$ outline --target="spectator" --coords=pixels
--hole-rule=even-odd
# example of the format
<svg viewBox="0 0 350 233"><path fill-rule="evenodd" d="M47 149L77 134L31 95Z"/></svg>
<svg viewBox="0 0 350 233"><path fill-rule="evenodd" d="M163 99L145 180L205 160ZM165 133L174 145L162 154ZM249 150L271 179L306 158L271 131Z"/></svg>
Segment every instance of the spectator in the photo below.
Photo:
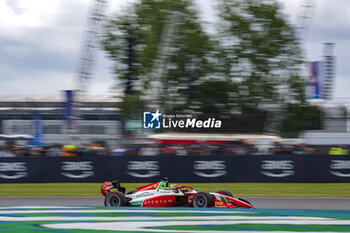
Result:
<svg viewBox="0 0 350 233"><path fill-rule="evenodd" d="M162 147L161 154L164 155L175 155L175 148L169 145L170 146L167 146L163 148Z"/></svg>
<svg viewBox="0 0 350 233"><path fill-rule="evenodd" d="M138 148L136 146L132 145L128 145L126 150L126 154L129 155L137 155L138 153Z"/></svg>
<svg viewBox="0 0 350 233"><path fill-rule="evenodd" d="M200 155L206 155L204 156L210 155L210 153L209 149L207 145L203 145L200 147L199 154Z"/></svg>
<svg viewBox="0 0 350 233"><path fill-rule="evenodd" d="M15 153L14 155L11 150L9 150L8 146L4 145L0 145L0 157L15 157Z"/></svg>
<svg viewBox="0 0 350 233"><path fill-rule="evenodd" d="M350 154L348 152L348 150L344 149L341 147L332 147L329 152L329 155L346 155Z"/></svg>
<svg viewBox="0 0 350 233"><path fill-rule="evenodd" d="M173 149L175 149L175 154L179 156L185 156L187 155L187 151L186 150L182 145L179 145Z"/></svg>
<svg viewBox="0 0 350 233"><path fill-rule="evenodd" d="M51 157L55 157L60 155L60 151L61 153L60 148L62 146L55 144L57 145L54 145L47 150L47 156Z"/></svg>
<svg viewBox="0 0 350 233"><path fill-rule="evenodd" d="M227 146L226 148L225 146L224 155L235 155L236 151L235 153L235 150L233 146Z"/></svg>
<svg viewBox="0 0 350 233"><path fill-rule="evenodd" d="M248 154L247 148L246 147L242 145L238 145L235 149L235 154L238 155L244 155Z"/></svg>
<svg viewBox="0 0 350 233"><path fill-rule="evenodd" d="M139 151L139 155L146 156L153 156L158 155L159 151L159 149L154 145L149 145L142 147Z"/></svg>
<svg viewBox="0 0 350 233"><path fill-rule="evenodd" d="M301 145L296 145L294 150L293 153L294 154L301 155L305 155L309 153L306 151L306 145L304 144L299 144Z"/></svg>

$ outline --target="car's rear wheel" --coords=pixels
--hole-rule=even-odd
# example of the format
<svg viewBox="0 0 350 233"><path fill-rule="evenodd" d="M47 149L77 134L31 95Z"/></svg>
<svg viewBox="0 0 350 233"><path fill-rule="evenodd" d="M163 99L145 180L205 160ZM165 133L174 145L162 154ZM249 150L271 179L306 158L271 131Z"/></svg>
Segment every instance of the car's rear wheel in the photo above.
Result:
<svg viewBox="0 0 350 233"><path fill-rule="evenodd" d="M220 190L222 191L220 191L215 192L221 194L231 197L233 197L232 193L228 191L224 190Z"/></svg>
<svg viewBox="0 0 350 233"><path fill-rule="evenodd" d="M204 208L213 207L214 205L214 199L212 195L208 192L198 192L193 198L193 207L200 208Z"/></svg>
<svg viewBox="0 0 350 233"><path fill-rule="evenodd" d="M116 192L110 192L105 198L105 206L111 206L115 207L126 206L127 204L127 199L123 193L118 191L114 191Z"/></svg>

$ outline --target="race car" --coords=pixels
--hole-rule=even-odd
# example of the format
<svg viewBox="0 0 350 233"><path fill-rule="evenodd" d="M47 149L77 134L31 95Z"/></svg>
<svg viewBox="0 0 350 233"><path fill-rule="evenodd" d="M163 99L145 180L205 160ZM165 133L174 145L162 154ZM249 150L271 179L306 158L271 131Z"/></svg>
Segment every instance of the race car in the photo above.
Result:
<svg viewBox="0 0 350 233"><path fill-rule="evenodd" d="M182 185L178 186L173 184L169 186L167 178L163 178L161 181L136 188L136 190L132 190L125 194L126 188L121 186L119 181L117 180L111 182L107 180L101 187L101 193L105 198L104 202L105 206L121 207L122 206L145 207L173 207L177 206L203 208L208 208L212 207L219 208L234 208L238 207L245 208L253 208L253 205L249 202L243 199L233 197L229 191L219 191L215 193L211 193L203 191L199 191L188 185Z"/></svg>

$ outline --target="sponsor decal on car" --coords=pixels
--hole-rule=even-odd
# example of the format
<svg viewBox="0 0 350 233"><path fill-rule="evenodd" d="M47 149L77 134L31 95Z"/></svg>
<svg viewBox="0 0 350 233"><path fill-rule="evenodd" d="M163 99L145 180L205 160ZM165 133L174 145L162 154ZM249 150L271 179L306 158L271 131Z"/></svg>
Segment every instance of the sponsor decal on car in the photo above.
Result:
<svg viewBox="0 0 350 233"><path fill-rule="evenodd" d="M155 194L151 192L142 192L140 193L135 195L135 198L140 198L152 196Z"/></svg>
<svg viewBox="0 0 350 233"><path fill-rule="evenodd" d="M143 201L144 200L138 200L136 201L129 201L129 204L134 207L142 207Z"/></svg>
<svg viewBox="0 0 350 233"><path fill-rule="evenodd" d="M221 201L215 201L214 205L215 203L215 206L222 206L225 204Z"/></svg>
<svg viewBox="0 0 350 233"><path fill-rule="evenodd" d="M158 197L148 198L144 200L142 206L149 206L158 207L167 206L171 206L174 201L169 197L160 196Z"/></svg>

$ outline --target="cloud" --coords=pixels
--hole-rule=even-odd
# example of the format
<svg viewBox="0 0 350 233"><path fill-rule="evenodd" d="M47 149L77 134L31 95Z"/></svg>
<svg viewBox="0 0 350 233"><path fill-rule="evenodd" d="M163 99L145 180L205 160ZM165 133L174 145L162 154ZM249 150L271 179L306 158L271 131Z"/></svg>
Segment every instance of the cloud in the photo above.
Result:
<svg viewBox="0 0 350 233"><path fill-rule="evenodd" d="M19 8L19 0L6 0L6 3L9 8L16 14L18 15L23 14L23 10L20 6Z"/></svg>
<svg viewBox="0 0 350 233"><path fill-rule="evenodd" d="M51 94L56 94L60 90L65 90L71 88L72 78L72 73L54 71L50 70L39 70L27 71L25 74L21 71L16 70L11 67L0 66L2 80L1 81L1 95L26 94L40 95Z"/></svg>
<svg viewBox="0 0 350 233"><path fill-rule="evenodd" d="M21 45L15 44L13 45L1 46L1 54L7 57L10 56L12 56L16 58L28 58L30 55L31 49L28 47L24 45Z"/></svg>
<svg viewBox="0 0 350 233"><path fill-rule="evenodd" d="M0 70L1 94L50 94L55 93L59 90L72 88L80 46L84 30L86 30L86 22L89 4L90 1L82 0L67 1L57 0L44 1L31 0L29 5L28 0L21 0L15 1L11 0L6 2L0 1L0 22L2 26L0 29ZM105 78L101 80L101 84L96 84L97 88L93 87L94 93L108 91L112 81ZM105 72L106 68L101 64L98 68L98 72L103 73L103 77L111 77ZM99 61L104 63L104 57ZM46 8L47 3L51 6ZM90 82L94 85L94 80Z"/></svg>
<svg viewBox="0 0 350 233"><path fill-rule="evenodd" d="M14 43L24 44L29 47L34 47L39 51L66 54L67 56L71 56L77 53L85 26L88 6L86 1L72 1L58 1L51 0L49 1L45 1L55 6L49 12L45 12L47 9L39 5L38 1L30 1L31 2L38 2L33 6L25 4L27 1L20 1L22 5L16 4L15 6L10 7L2 5L2 10L0 10L0 22L2 26L0 29L0 47L3 40L10 40ZM23 9L24 13L18 15L11 9Z"/></svg>
<svg viewBox="0 0 350 233"><path fill-rule="evenodd" d="M48 1L36 0L7 0L0 2L0 72L1 94L19 94L23 93L32 94L50 94L59 90L70 88L72 83L83 33L86 28L86 22L89 5L92 1L88 0L52 0ZM336 82L336 96L349 96L347 88L350 84L350 67L347 63L349 57L348 53L350 46L350 32L347 28L350 28L350 5L349 0L334 0L332 1L319 1L306 39L303 46L306 50L307 60L322 60L323 42L332 42L336 43L334 54L337 58L336 71L337 77ZM91 93L102 94L109 91L114 82L111 64L104 56L100 55L95 72L96 76L91 80L90 86ZM292 23L296 23L301 0L277 0L283 4L283 11ZM216 18L211 9L215 4L216 0L195 0L196 5L201 12L201 18L206 21L214 21ZM127 5L138 0L127 0L125 1L111 1L111 8L110 12L115 13Z"/></svg>

